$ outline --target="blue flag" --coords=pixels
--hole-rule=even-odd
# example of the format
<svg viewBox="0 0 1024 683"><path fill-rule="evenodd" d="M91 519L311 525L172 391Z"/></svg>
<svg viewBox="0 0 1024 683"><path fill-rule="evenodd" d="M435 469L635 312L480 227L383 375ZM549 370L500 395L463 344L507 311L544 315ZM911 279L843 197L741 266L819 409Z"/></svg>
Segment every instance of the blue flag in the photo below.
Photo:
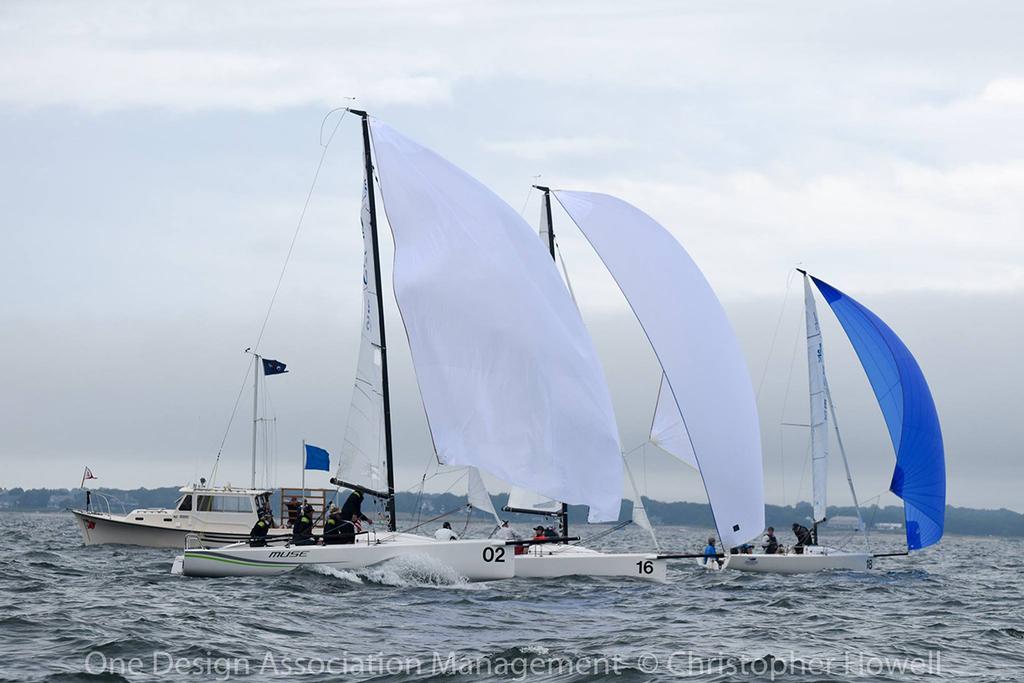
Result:
<svg viewBox="0 0 1024 683"><path fill-rule="evenodd" d="M305 448L305 470L319 470L330 471L329 458L329 453L323 449L306 443Z"/></svg>
<svg viewBox="0 0 1024 683"><path fill-rule="evenodd" d="M287 365L279 361L265 358L261 358L265 377L266 376L280 374L288 372L286 369Z"/></svg>

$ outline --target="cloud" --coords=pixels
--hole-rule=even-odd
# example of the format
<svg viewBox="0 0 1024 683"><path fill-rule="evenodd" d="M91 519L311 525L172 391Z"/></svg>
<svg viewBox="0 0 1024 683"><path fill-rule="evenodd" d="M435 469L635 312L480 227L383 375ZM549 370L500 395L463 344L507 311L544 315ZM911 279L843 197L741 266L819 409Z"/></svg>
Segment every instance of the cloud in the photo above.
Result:
<svg viewBox="0 0 1024 683"><path fill-rule="evenodd" d="M980 97L981 101L988 103L1003 105L1019 105L1024 104L1024 78L1002 78L993 81L986 85Z"/></svg>

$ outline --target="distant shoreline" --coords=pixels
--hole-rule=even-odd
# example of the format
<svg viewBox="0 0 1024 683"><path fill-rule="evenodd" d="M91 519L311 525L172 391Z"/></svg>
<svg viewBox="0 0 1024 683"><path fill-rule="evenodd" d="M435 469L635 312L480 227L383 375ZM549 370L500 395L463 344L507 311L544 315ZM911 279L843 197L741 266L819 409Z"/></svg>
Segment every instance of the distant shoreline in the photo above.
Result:
<svg viewBox="0 0 1024 683"><path fill-rule="evenodd" d="M979 536L1024 537L1024 514L1005 509L989 510L946 506L946 533ZM71 508L85 507L85 491L80 489L25 489L16 488L0 488L0 512L59 512ZM644 503L653 524L714 528L710 507L704 503L682 502L665 502L644 498ZM429 516L460 509L466 502L466 497L449 494L397 492L396 507L399 513ZM100 488L92 489L124 505L124 512L137 508L158 508L171 507L179 496L178 486L149 489L143 488L129 490ZM811 514L811 504L802 502L792 506L766 505L766 523L779 529L788 529L793 522L807 523ZM874 506L862 509L862 516L869 528L876 529L875 525L901 525L903 521L902 506L892 505L884 507ZM536 522L537 517L500 512L508 497L506 493L492 495L493 502L502 517L517 523ZM829 518L835 521L853 521L857 512L851 507L829 507ZM570 506L570 518L573 523L586 523L587 509L582 506ZM633 503L624 499L620 519L629 519ZM122 512L119 504L113 512Z"/></svg>

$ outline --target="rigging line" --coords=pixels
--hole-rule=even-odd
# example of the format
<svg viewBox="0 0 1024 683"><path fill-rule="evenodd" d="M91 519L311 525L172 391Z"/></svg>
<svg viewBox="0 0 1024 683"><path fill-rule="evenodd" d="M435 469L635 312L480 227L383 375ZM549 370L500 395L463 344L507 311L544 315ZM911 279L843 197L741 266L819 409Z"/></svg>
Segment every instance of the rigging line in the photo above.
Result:
<svg viewBox="0 0 1024 683"><path fill-rule="evenodd" d="M798 328L794 340L786 386L783 398L780 419L780 423L785 422L785 417L789 393L790 393L796 356L800 338L800 326L803 322L798 320ZM783 499L785 505L787 501L785 486L785 463L784 430L779 429L779 442L780 474Z"/></svg>
<svg viewBox="0 0 1024 683"><path fill-rule="evenodd" d="M523 205L519 212L520 216L523 217L534 189L534 187L542 176L538 174L532 177L533 182L531 182L530 187L525 198Z"/></svg>
<svg viewBox="0 0 1024 683"><path fill-rule="evenodd" d="M326 115L321 125L320 140L322 151L312 181L310 185L289 247L263 322L253 350L257 352L267 326L300 231L327 154L331 143L338 129L348 112L344 109L326 142L323 141L323 132L324 124L329 116L339 109L334 109Z"/></svg>
<svg viewBox="0 0 1024 683"><path fill-rule="evenodd" d="M783 301L776 324L771 340L765 363L755 396L756 400L759 399L768 371L782 321L784 316L792 283L792 276L797 271L793 270L788 273L786 283L786 287Z"/></svg>
<svg viewBox="0 0 1024 683"><path fill-rule="evenodd" d="M238 407L248 383L248 378L250 373L253 368L253 363L247 359L246 364L246 371L244 376L230 416L220 445L218 449L214 465L211 474L210 483L213 484L219 461L221 455L230 431L230 428L236 416Z"/></svg>
<svg viewBox="0 0 1024 683"><path fill-rule="evenodd" d="M253 353L257 352L267 326L300 230L329 148L337 130L347 114L347 110L343 111L325 144L323 140L323 132L325 123L332 114L342 108L335 108L326 114L321 124L319 141L322 151L302 209L283 265L256 342L252 349ZM222 451L237 413L237 409L246 386L249 374L248 366L246 373L227 424L211 475L211 485L212 485Z"/></svg>

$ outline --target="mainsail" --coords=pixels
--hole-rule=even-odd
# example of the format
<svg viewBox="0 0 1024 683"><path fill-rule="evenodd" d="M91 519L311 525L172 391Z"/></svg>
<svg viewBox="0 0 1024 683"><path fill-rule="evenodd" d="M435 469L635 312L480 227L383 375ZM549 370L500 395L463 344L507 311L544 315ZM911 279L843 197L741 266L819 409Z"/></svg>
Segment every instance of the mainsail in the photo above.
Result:
<svg viewBox="0 0 1024 683"><path fill-rule="evenodd" d="M385 209L394 237L394 291L405 325L416 375L438 457L446 465L472 465L504 480L558 500L589 505L592 521L616 520L621 500L622 469L618 435L609 392L592 342L555 268L533 232L517 212L468 174L374 118L369 120Z"/></svg>
<svg viewBox="0 0 1024 683"><path fill-rule="evenodd" d="M683 417L724 547L735 547L760 535L764 528L763 470L758 417L753 391L740 347L719 301L698 267L670 233L642 211L615 197L596 193L555 191L556 197L596 250L633 309L660 362L678 410Z"/></svg>
<svg viewBox="0 0 1024 683"><path fill-rule="evenodd" d="M363 279L363 316L360 346L353 392L349 410L345 435L336 476L341 480L358 482L378 490L383 489L384 425L382 363L380 333L377 310L379 293L375 291L375 277L370 230L370 216L366 180L364 179L361 220L364 248Z"/></svg>
<svg viewBox="0 0 1024 683"><path fill-rule="evenodd" d="M943 441L937 413L929 387L917 362L900 338L877 316L855 300L828 284L812 276L813 281L834 312L851 342L867 375L886 422L896 454L896 464L889 490L904 500L907 549L920 549L940 541L943 532L945 503L945 474Z"/></svg>
<svg viewBox="0 0 1024 683"><path fill-rule="evenodd" d="M825 519L827 512L828 446L828 403L821 332L815 303L809 281L805 275L804 284L809 393L812 481L813 520L817 523Z"/></svg>

